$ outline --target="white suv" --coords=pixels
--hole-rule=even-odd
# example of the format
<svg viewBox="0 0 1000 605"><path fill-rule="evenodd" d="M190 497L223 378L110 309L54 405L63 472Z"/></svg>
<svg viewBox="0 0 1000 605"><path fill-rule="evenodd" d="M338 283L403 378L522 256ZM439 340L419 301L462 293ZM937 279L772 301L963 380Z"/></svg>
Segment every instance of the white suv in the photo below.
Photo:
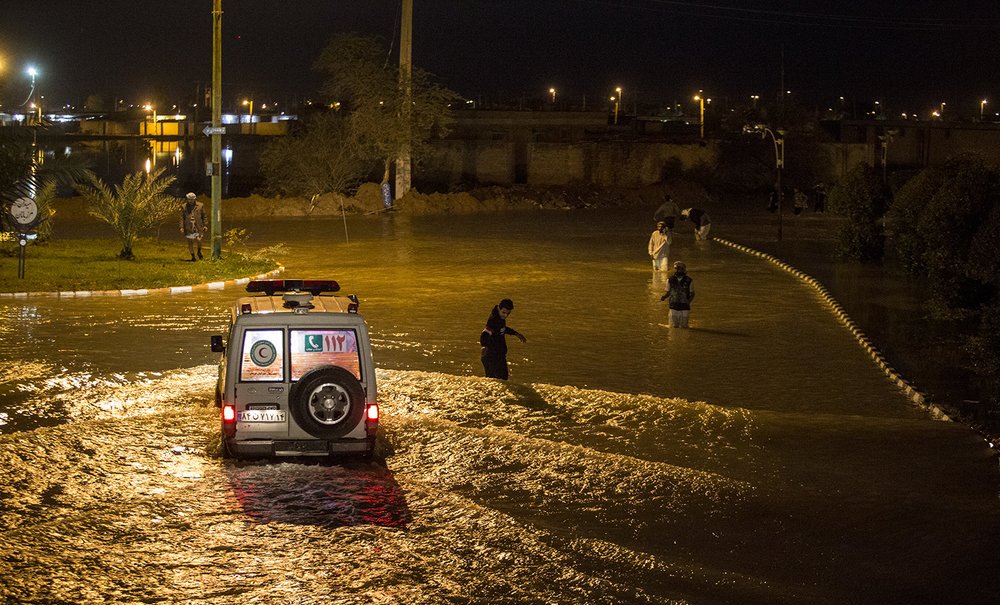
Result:
<svg viewBox="0 0 1000 605"><path fill-rule="evenodd" d="M378 424L375 372L367 326L358 309L357 296L328 296L341 288L333 280L251 280L245 290L261 295L241 297L233 308L226 344L221 335L211 336L212 350L222 353L215 404L222 410L222 444L224 456L239 458L278 456L321 456L344 453L372 456Z"/></svg>

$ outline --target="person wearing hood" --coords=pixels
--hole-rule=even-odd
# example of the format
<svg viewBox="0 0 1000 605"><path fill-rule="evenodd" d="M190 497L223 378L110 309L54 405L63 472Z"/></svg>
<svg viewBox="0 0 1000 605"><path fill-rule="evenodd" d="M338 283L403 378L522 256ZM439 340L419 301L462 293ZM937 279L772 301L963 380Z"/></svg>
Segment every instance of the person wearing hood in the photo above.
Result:
<svg viewBox="0 0 1000 605"><path fill-rule="evenodd" d="M484 367L486 377L507 380L509 376L509 371L507 361L507 347L505 336L509 334L518 338L522 343L526 342L525 336L506 325L506 319L512 311L514 306L512 300L504 298L498 305L494 306L483 330L480 335L481 355L481 360Z"/></svg>
<svg viewBox="0 0 1000 605"><path fill-rule="evenodd" d="M198 259L203 259L202 246L202 240L209 227L205 211L202 203L197 201L196 193L190 192L186 194L186 201L182 207L180 221L180 230L186 239L191 261L196 261L196 254Z"/></svg>

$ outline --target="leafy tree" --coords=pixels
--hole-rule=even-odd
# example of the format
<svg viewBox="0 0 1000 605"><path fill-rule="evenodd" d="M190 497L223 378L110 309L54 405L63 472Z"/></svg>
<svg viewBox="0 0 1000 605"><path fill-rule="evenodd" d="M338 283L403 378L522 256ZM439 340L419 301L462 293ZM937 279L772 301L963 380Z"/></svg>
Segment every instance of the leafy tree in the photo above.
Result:
<svg viewBox="0 0 1000 605"><path fill-rule="evenodd" d="M84 110L93 112L98 111L104 111L106 108L106 104L104 99L101 95L91 94L86 99L84 103Z"/></svg>
<svg viewBox="0 0 1000 605"><path fill-rule="evenodd" d="M14 188L17 183L30 175L32 162L30 145L11 136L0 137L0 191L6 192Z"/></svg>
<svg viewBox="0 0 1000 605"><path fill-rule="evenodd" d="M71 186L86 173L87 159L81 154L66 155L58 154L37 164L33 163L31 140L27 135L27 130L8 129L0 138L0 199L6 203L20 197L29 197L35 200L39 215L44 219L35 229L40 241L48 240L53 231L53 218L55 211L52 205L58 185ZM7 227L6 222L0 219L0 232Z"/></svg>
<svg viewBox="0 0 1000 605"><path fill-rule="evenodd" d="M312 116L299 131L273 140L263 152L260 162L267 190L276 195L308 197L315 205L316 198L325 193L332 192L344 193L356 187L366 174L365 164L361 160L349 131L349 124L342 113L324 113Z"/></svg>
<svg viewBox="0 0 1000 605"><path fill-rule="evenodd" d="M935 168L928 168L920 172L901 186L893 200L893 204L886 217L887 228L902 266L909 272L915 274L926 274L926 265L924 253L928 247L920 227L921 217L930 199L941 185L942 172Z"/></svg>
<svg viewBox="0 0 1000 605"><path fill-rule="evenodd" d="M348 111L350 132L360 158L366 161L381 161L383 169L383 182L387 182L391 163L408 148L413 159L418 159L426 152L431 136L445 136L450 121L449 104L458 99L457 94L435 83L427 72L414 67L410 77L401 79L398 67L387 61L388 54L377 38L350 33L333 36L316 63L316 68L328 76L322 91L341 104L342 111Z"/></svg>
<svg viewBox="0 0 1000 605"><path fill-rule="evenodd" d="M939 310L959 315L977 309L990 302L1000 281L1000 265L995 263L999 215L996 209L1000 203L1000 175L975 155L962 155L940 166L926 169L905 185L888 217L901 259L909 271L928 276L933 300Z"/></svg>
<svg viewBox="0 0 1000 605"><path fill-rule="evenodd" d="M881 220L888 206L889 195L881 180L869 164L862 163L849 172L831 191L828 200L830 210L845 215L847 219L840 231L840 254L846 258L864 261L872 261L881 259L884 252L884 237Z"/></svg>
<svg viewBox="0 0 1000 605"><path fill-rule="evenodd" d="M985 309L980 319L978 332L966 338L964 347L969 359L969 367L980 379L980 384L984 398L996 406L1000 401L1000 304L993 304Z"/></svg>
<svg viewBox="0 0 1000 605"><path fill-rule="evenodd" d="M91 173L87 173L86 182L77 186L77 190L84 199L89 213L96 218L109 224L118 236L122 247L118 257L127 260L135 260L133 245L140 232L159 223L169 216L179 211L175 198L163 192L175 181L173 176L164 177L162 168L150 174L140 171L126 176L122 184L110 189L100 178Z"/></svg>

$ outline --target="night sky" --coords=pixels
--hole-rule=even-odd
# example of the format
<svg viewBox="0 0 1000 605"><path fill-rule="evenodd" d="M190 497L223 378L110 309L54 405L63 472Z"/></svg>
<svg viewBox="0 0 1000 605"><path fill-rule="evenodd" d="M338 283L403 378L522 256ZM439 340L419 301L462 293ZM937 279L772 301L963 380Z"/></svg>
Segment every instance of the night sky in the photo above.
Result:
<svg viewBox="0 0 1000 605"><path fill-rule="evenodd" d="M924 111L944 101L955 111L978 112L980 99L987 98L1000 109L1000 2L981 0L953 3L925 0L874 2L870 0L786 1L707 0L703 2L638 0L414 0L413 61L465 98L493 101L543 96L554 86L560 101L601 103L617 85L624 87L627 105L634 94L644 101L686 101L698 88L717 98L744 99L753 94L772 99L780 88L783 47L785 87L808 104L830 104L840 95L864 102L880 98L892 111ZM23 68L30 62L39 68L38 86L48 105L81 102L92 93L131 102L183 103L193 101L197 89L211 80L211 0L3 0L0 10L0 52L6 67L0 78L5 109L22 102L29 86ZM333 32L354 31L378 35L398 50L399 0L223 0L224 18L223 80L226 102L249 95L286 102L316 97L320 79L311 66Z"/></svg>

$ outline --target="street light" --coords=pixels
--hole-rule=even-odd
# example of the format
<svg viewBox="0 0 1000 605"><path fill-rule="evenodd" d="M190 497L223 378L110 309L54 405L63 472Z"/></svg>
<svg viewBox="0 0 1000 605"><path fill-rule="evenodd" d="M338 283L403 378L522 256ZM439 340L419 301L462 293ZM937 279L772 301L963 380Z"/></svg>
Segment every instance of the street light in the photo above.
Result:
<svg viewBox="0 0 1000 605"><path fill-rule="evenodd" d="M21 103L21 106L25 106L33 99L35 92L36 77L39 72L34 66L29 65L24 72L31 78L30 83L30 91L24 102ZM40 110L40 104L36 103L39 107Z"/></svg>
<svg viewBox="0 0 1000 605"><path fill-rule="evenodd" d="M984 110L986 103L987 105L987 100L983 98L980 102L980 120L982 123L984 116Z"/></svg>
<svg viewBox="0 0 1000 605"><path fill-rule="evenodd" d="M155 108L151 103L147 103L142 107L147 111L151 112L152 121L154 130L153 136L157 135L156 130L157 116ZM147 125L145 134L149 136L149 129Z"/></svg>
<svg viewBox="0 0 1000 605"><path fill-rule="evenodd" d="M623 91L622 87L618 86L615 90L618 101L621 106L623 111L627 112L624 105L623 98Z"/></svg>
<svg viewBox="0 0 1000 605"><path fill-rule="evenodd" d="M881 158L883 183L887 183L887 152L889 144L892 142L893 138L899 131L895 128L888 128L884 134L878 136L881 147Z"/></svg>
<svg viewBox="0 0 1000 605"><path fill-rule="evenodd" d="M554 106L556 99L556 89L552 86L549 90L549 94L551 95L551 102Z"/></svg>
<svg viewBox="0 0 1000 605"><path fill-rule="evenodd" d="M250 99L244 99L241 104L249 107L249 116L248 121L250 125L250 130L252 134L254 130L253 123L253 102L252 98Z"/></svg>
<svg viewBox="0 0 1000 605"><path fill-rule="evenodd" d="M763 140L770 136L774 144L776 175L777 208L778 220L778 232L777 237L778 241L782 241L782 204L783 200L782 181L782 171L785 163L784 156L784 136L787 132L783 129L778 129L775 131L763 124L757 124L744 126L744 133L760 132Z"/></svg>
<svg viewBox="0 0 1000 605"><path fill-rule="evenodd" d="M704 120L704 107L706 102L706 99L700 94L703 91L699 91L699 94L694 96L693 99L699 102L700 118L700 138L703 139L705 138ZM708 101L710 104L711 99L707 99L707 103Z"/></svg>
<svg viewBox="0 0 1000 605"><path fill-rule="evenodd" d="M610 100L614 105L614 124L617 125L618 123L619 101L615 96L610 96Z"/></svg>
<svg viewBox="0 0 1000 605"><path fill-rule="evenodd" d="M757 108L758 103L759 99L759 95L751 95L750 98L752 101L753 109L756 110Z"/></svg>

